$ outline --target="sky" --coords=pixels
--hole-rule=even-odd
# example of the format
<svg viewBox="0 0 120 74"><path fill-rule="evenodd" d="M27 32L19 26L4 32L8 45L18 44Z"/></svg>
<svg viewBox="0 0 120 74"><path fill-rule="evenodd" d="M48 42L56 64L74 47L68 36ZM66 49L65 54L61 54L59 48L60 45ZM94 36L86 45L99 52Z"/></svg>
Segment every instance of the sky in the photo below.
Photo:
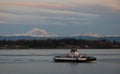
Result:
<svg viewBox="0 0 120 74"><path fill-rule="evenodd" d="M103 34L116 35L120 35L120 0L0 0L0 35L7 34L25 33L25 32L35 28L45 29L46 31L60 35L65 36L73 35L79 33L85 33L90 32Z"/></svg>

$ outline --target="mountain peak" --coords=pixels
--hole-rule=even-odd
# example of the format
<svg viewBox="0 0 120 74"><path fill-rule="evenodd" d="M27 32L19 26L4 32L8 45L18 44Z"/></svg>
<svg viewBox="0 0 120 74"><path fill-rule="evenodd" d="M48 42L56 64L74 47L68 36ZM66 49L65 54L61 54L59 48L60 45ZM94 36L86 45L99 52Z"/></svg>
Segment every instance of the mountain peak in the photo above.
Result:
<svg viewBox="0 0 120 74"><path fill-rule="evenodd" d="M47 32L45 30L37 28L34 28L30 31L38 31Z"/></svg>
<svg viewBox="0 0 120 74"><path fill-rule="evenodd" d="M44 29L35 28L31 30L26 33L27 34L35 35L48 34L47 31L43 30Z"/></svg>
<svg viewBox="0 0 120 74"><path fill-rule="evenodd" d="M42 37L57 37L57 35L52 33L48 33L48 32L42 29L36 28L33 29L24 34L25 36L29 36Z"/></svg>
<svg viewBox="0 0 120 74"><path fill-rule="evenodd" d="M58 35L51 33L48 32L42 29L36 28L33 29L25 33L21 34L14 34L4 35L7 36L27 36L40 37L58 37Z"/></svg>
<svg viewBox="0 0 120 74"><path fill-rule="evenodd" d="M105 35L95 33L89 32L88 33L82 34L77 34L74 36L84 36L97 37L103 37Z"/></svg>
<svg viewBox="0 0 120 74"><path fill-rule="evenodd" d="M41 30L42 29L36 28L31 29L35 31Z"/></svg>

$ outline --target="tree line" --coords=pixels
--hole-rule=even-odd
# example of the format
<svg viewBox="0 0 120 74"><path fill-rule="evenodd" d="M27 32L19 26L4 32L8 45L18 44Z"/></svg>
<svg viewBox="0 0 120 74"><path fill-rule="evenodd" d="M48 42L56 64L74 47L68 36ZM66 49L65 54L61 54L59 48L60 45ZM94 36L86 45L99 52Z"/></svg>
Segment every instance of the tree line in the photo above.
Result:
<svg viewBox="0 0 120 74"><path fill-rule="evenodd" d="M71 48L76 46L80 49L119 49L120 47L120 42L116 41L111 41L103 39L101 41L100 39L96 40L91 40L79 39L65 38L63 39L54 39L38 40L27 40L23 39L17 40L0 40L0 49L66 49Z"/></svg>

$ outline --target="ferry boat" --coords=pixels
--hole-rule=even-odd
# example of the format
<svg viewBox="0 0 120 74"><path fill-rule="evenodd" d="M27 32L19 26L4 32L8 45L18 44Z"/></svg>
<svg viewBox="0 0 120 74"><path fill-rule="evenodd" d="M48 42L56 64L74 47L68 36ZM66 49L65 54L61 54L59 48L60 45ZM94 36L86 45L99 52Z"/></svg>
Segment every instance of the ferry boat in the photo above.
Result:
<svg viewBox="0 0 120 74"><path fill-rule="evenodd" d="M56 56L52 59L56 62L93 62L97 60L95 57L90 56L86 56L79 53L76 49L72 49L70 54L69 54L62 56Z"/></svg>

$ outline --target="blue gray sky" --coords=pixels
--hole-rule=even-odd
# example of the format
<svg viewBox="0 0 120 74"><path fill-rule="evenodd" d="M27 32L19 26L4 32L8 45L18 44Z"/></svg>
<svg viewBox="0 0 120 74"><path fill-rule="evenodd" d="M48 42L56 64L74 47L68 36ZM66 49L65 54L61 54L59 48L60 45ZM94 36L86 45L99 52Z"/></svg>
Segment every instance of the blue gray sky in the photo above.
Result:
<svg viewBox="0 0 120 74"><path fill-rule="evenodd" d="M75 35L73 34L81 33L85 33L89 32L114 35L119 35L120 33L120 0L0 0L0 35L5 34L26 33L25 32L30 30L34 28L38 28L47 30L49 32L64 36Z"/></svg>

